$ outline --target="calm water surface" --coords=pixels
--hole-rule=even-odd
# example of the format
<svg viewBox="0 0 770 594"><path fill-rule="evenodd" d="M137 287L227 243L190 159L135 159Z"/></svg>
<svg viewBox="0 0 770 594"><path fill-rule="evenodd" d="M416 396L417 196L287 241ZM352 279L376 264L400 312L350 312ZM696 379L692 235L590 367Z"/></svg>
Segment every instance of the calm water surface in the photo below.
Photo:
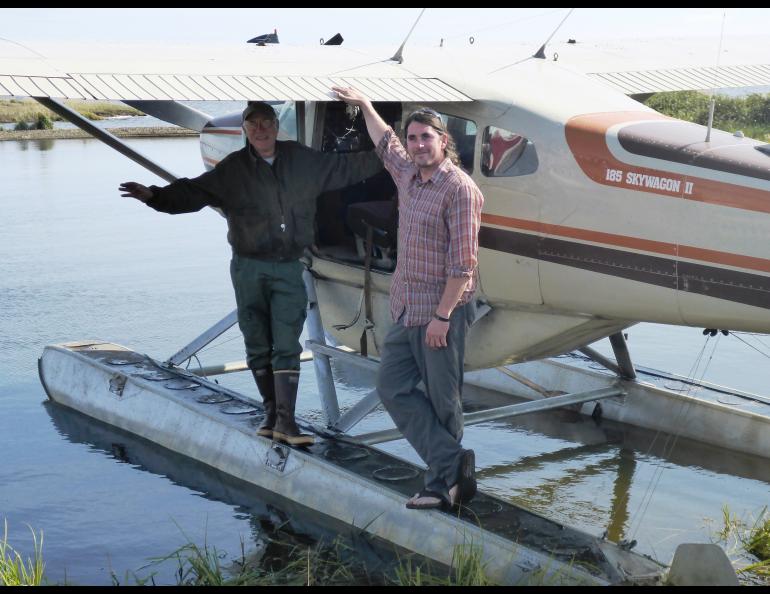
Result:
<svg viewBox="0 0 770 594"><path fill-rule="evenodd" d="M36 362L46 344L83 339L106 339L164 359L235 307L228 272L229 253L224 220L212 211L172 217L119 197L117 184L130 179L149 184L160 181L93 139L0 143L0 389L0 515L8 522L9 542L28 555L32 548L28 525L45 533L46 574L50 582L110 584L114 574L121 583L155 572L157 583L174 583L174 563L146 567L150 559L165 556L189 541L209 544L235 558L242 542L254 549L276 525L291 517L295 529L316 535L335 528L318 524L283 502L173 454L48 403L37 376ZM668 562L679 542L709 541L708 519L720 519L723 504L740 516L756 515L770 500L770 465L763 460L719 451L684 439L668 446L664 437L563 412L531 416L514 422L495 422L466 429L465 443L476 450L482 488L588 532L638 540L637 550ZM645 325L629 329L631 353L637 363L699 377L709 380L767 394L770 377L767 357L732 337L713 339L697 373L692 367L704 342L699 330ZM196 139L136 139L129 143L178 175L193 176L203 171ZM241 335L233 329L201 354L203 365L243 359ZM371 379L353 369L337 369L343 408L371 388ZM299 407L305 417L321 419L311 365L305 369ZM223 376L220 382L253 395L256 391L248 376ZM358 426L361 432L390 426L383 412L376 412ZM770 352L768 337L740 336L764 353ZM382 446L401 456L417 460L404 442ZM470 405L489 404L490 394L468 392Z"/></svg>

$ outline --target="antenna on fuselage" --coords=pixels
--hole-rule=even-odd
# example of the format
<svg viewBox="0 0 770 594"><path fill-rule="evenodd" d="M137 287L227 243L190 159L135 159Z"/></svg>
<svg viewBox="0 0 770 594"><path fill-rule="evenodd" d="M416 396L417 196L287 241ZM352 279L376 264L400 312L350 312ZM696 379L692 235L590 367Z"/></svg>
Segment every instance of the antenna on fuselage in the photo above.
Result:
<svg viewBox="0 0 770 594"><path fill-rule="evenodd" d="M380 60L348 68L330 73L326 76L334 76L360 68L372 65L391 61L395 61L402 65L403 61L403 50L408 40L426 9L423 8L403 42L396 52L393 57L385 60Z"/></svg>
<svg viewBox="0 0 770 594"><path fill-rule="evenodd" d="M263 34L253 38L247 41L247 43L253 43L259 46L264 46L268 44L279 44L277 29L274 29L273 33Z"/></svg>
<svg viewBox="0 0 770 594"><path fill-rule="evenodd" d="M403 63L403 50L408 40L412 33L422 16L426 9L423 8L409 32L403 42L394 55L390 60L398 62L399 64Z"/></svg>
<svg viewBox="0 0 770 594"><path fill-rule="evenodd" d="M533 58L545 59L545 48L552 38L575 9L573 7L562 20L547 39L541 46L539 49L532 57ZM526 58L510 64L508 64L488 73L493 74L531 58Z"/></svg>
<svg viewBox="0 0 770 594"><path fill-rule="evenodd" d="M336 33L333 37L325 41L321 38L321 45L334 46L341 45L344 40L340 33Z"/></svg>
<svg viewBox="0 0 770 594"><path fill-rule="evenodd" d="M710 143L710 138L713 122L716 100L715 96L716 86L716 77L718 76L718 72L722 49L722 44L724 36L724 30L726 15L726 10L723 14L723 17L721 29L719 46L716 63L716 66L714 74L714 86L711 91L711 95L707 127L707 133L705 141L706 143Z"/></svg>
<svg viewBox="0 0 770 594"><path fill-rule="evenodd" d="M534 58L545 59L546 57L545 53L545 49L547 45L556 33L567 19L572 13L576 9L571 8L569 12L559 24L556 28L533 56Z"/></svg>

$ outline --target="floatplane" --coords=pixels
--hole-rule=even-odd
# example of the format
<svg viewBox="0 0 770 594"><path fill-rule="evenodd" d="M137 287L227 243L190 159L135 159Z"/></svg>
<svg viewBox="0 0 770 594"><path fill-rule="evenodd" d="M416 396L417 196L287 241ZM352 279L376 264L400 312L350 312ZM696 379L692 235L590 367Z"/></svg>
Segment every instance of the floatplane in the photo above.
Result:
<svg viewBox="0 0 770 594"><path fill-rule="evenodd" d="M571 40L518 55L514 49L483 56L471 46L459 51L442 47L378 56L332 44L311 49L284 47L266 40L220 53L203 48L115 51L97 60L23 55L6 44L0 63L0 95L32 97L167 181L175 176L63 105L62 98L120 100L158 118L199 131L203 161L208 168L245 143L238 114L212 118L180 102L195 100L266 100L279 105L281 134L323 151L371 150L361 115L334 98L332 85L354 86L366 92L384 118L398 130L405 113L426 105L443 114L458 146L461 162L485 194L480 240L478 316L468 335L466 382L531 401L466 414L466 426L554 408L576 407L586 414L656 429L765 457L770 450L770 398L634 367L622 331L640 321L770 333L770 145L662 115L637 101L646 94L663 91L770 85L770 66L732 52L715 68L694 67L688 54L668 55L665 67L606 61L608 54ZM394 430L354 435L351 429L379 404L373 392L341 414L329 359L376 372L379 345L388 328L388 286L398 255L394 186L385 174L349 188L320 196L316 225L317 242L307 257L305 279L309 297L307 357L315 367L325 424L301 423L320 437L310 449L292 448L255 435L261 412L260 401L212 382L210 376L247 369L244 363L228 363L191 372L180 366L237 321L234 311L167 359L157 359L108 342L80 341L46 347L39 361L40 378L51 400L175 451L317 512L449 565L454 542L481 544L488 573L499 583L525 583L535 575L568 583L656 583L664 566L619 544L572 529L483 493L457 514L406 511L404 502L419 486L421 469L373 446L400 437ZM609 336L616 360L609 360L586 345ZM553 359L579 349L585 359Z"/></svg>

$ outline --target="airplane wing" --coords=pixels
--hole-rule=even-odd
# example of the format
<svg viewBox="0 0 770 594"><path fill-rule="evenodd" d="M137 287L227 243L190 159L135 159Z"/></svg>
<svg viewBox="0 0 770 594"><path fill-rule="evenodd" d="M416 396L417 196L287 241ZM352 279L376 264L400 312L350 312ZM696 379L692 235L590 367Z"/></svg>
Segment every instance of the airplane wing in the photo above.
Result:
<svg viewBox="0 0 770 594"><path fill-rule="evenodd" d="M22 96L75 99L126 100L261 100L328 101L336 99L328 90L332 85L355 86L377 101L469 101L473 100L439 78L416 75L394 62L338 46L321 46L309 49L284 46L222 46L218 47L123 45L118 47L70 46L33 51L10 42L0 40L0 96ZM107 56L103 60L92 56Z"/></svg>
<svg viewBox="0 0 770 594"><path fill-rule="evenodd" d="M39 47L37 51L0 39L0 96L26 96L55 98L145 101L235 100L287 100L332 101L328 88L334 85L355 86L377 101L472 101L468 95L449 82L453 65L475 57L482 66L472 71L482 75L531 56L534 48L517 45L492 50L468 47L459 52L430 48L436 66L417 73L408 66L381 59L386 53L367 53L340 46L321 46L310 48L273 45L180 46L136 44ZM720 41L714 38L651 39L610 42L571 41L548 44L545 58L599 81L627 95L671 91L770 86L770 37L742 37Z"/></svg>
<svg viewBox="0 0 770 594"><path fill-rule="evenodd" d="M578 40L549 45L547 53L549 59L556 58L559 62L607 84L628 95L673 91L760 87L770 85L770 37L740 37L721 40L714 38L698 38L626 40L615 42L582 42Z"/></svg>

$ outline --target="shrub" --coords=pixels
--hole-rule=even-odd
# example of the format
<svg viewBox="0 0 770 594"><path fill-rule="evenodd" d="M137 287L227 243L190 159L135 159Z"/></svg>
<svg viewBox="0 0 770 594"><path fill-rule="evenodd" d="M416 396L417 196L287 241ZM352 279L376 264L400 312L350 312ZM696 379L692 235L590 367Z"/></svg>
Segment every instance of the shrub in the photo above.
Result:
<svg viewBox="0 0 770 594"><path fill-rule="evenodd" d="M36 121L35 125L35 129L42 130L48 130L53 129L53 124L49 117L44 114L39 114Z"/></svg>

